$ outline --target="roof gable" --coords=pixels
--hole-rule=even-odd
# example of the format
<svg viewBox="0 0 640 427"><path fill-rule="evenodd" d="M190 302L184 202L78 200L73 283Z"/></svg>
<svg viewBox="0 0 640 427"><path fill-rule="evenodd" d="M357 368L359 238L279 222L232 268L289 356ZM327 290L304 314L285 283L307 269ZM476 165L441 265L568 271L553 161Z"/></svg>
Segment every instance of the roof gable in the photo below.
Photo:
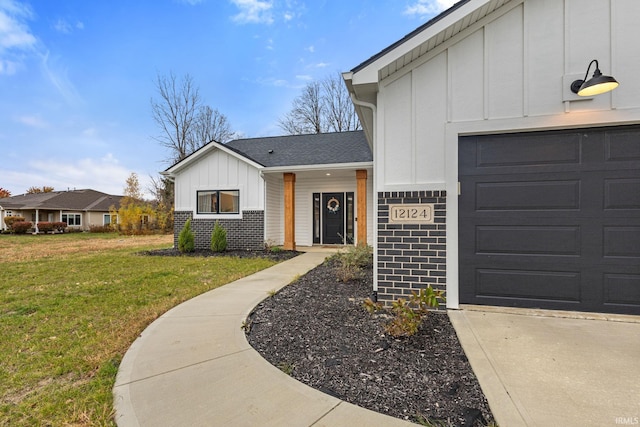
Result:
<svg viewBox="0 0 640 427"><path fill-rule="evenodd" d="M211 152L217 149L254 167L259 168L263 167L263 165L244 154L233 148L227 144L222 144L216 141L211 141L206 144L185 158L166 169L162 174L165 175L170 176L191 165L197 162Z"/></svg>

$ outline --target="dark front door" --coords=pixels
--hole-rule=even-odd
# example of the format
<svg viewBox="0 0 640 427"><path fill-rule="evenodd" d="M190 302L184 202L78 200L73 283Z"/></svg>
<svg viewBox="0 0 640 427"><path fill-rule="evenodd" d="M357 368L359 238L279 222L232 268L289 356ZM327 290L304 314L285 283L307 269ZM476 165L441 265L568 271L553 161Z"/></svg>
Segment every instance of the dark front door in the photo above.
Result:
<svg viewBox="0 0 640 427"><path fill-rule="evenodd" d="M323 243L328 244L344 244L344 213L345 209L344 202L344 193L323 193L322 198L322 203L320 207L323 213Z"/></svg>
<svg viewBox="0 0 640 427"><path fill-rule="evenodd" d="M640 126L470 137L461 137L459 148L459 175L461 190L459 201L459 241L460 303L640 314Z"/></svg>

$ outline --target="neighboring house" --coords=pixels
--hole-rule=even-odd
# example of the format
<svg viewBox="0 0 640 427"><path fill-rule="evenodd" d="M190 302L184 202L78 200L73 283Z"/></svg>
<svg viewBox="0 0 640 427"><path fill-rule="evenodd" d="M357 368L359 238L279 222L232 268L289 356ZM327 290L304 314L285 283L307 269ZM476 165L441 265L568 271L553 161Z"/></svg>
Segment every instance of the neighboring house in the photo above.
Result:
<svg viewBox="0 0 640 427"><path fill-rule="evenodd" d="M42 222L66 222L69 229L87 230L92 226L108 225L117 219L111 217L110 211L111 207L119 208L121 196L116 196L89 189L82 190L60 191L19 195L0 199L0 228L7 229L3 219L8 216L20 216L33 223L34 228L37 232L37 223Z"/></svg>
<svg viewBox="0 0 640 427"><path fill-rule="evenodd" d="M637 45L640 38L640 0L463 0L394 44L343 75L374 154L374 208L375 284L380 300L389 300L430 283L446 288L448 308L457 308L461 304L475 304L640 314L640 50ZM570 91L571 82L584 79L589 63L596 58L603 74L615 77L621 85L615 91L583 98Z"/></svg>
<svg viewBox="0 0 640 427"><path fill-rule="evenodd" d="M175 181L175 197L174 234L175 240L188 218L192 219L196 248L203 249L209 248L214 225L217 220L227 231L228 249L254 250L263 249L265 245L282 245L287 249L318 244L366 244L373 236L372 222L366 220L373 214L372 180L368 178L372 169L372 154L362 130L353 132L259 138L234 140L225 144L211 142L162 173Z"/></svg>

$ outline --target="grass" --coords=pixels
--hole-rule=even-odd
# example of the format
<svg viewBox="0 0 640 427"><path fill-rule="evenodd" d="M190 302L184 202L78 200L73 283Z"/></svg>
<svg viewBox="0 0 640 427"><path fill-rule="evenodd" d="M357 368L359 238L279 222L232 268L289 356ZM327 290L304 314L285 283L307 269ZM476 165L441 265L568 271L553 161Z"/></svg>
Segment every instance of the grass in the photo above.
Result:
<svg viewBox="0 0 640 427"><path fill-rule="evenodd" d="M71 234L67 235L15 236L0 235L0 410L0 426L114 426L112 390L120 361L130 345L148 324L172 307L197 295L249 274L273 265L273 261L257 259L182 257L155 257L138 255L138 251L172 246L172 236L152 236L124 237L111 234Z"/></svg>

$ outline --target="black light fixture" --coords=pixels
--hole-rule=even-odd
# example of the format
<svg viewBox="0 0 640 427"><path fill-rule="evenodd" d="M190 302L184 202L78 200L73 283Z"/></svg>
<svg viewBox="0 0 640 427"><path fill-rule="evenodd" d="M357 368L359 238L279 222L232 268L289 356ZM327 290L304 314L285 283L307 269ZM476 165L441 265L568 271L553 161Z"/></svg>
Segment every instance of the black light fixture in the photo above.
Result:
<svg viewBox="0 0 640 427"><path fill-rule="evenodd" d="M593 96L608 92L618 87L619 83L612 76L605 76L600 72L598 61L594 59L589 64L584 80L576 80L571 83L571 91L580 96ZM595 62L595 70L592 78L588 80L587 79L591 66Z"/></svg>

